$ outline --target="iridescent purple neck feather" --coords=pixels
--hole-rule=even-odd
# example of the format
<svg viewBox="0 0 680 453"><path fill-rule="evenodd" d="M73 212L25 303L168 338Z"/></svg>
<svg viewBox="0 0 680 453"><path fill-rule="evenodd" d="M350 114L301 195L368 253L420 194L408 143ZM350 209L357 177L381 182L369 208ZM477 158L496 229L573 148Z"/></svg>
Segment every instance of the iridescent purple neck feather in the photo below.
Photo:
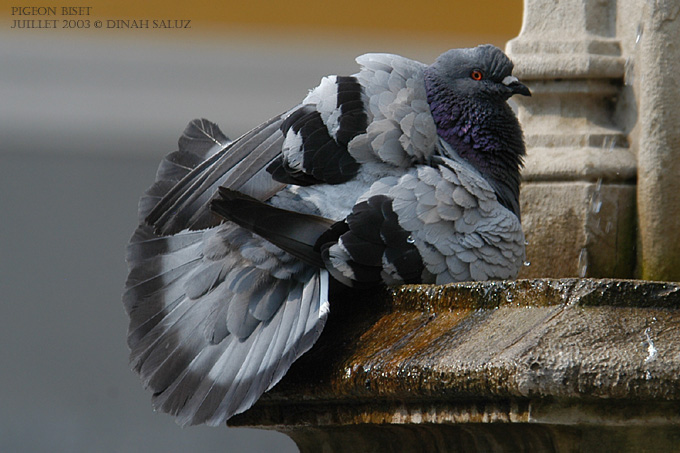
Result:
<svg viewBox="0 0 680 453"><path fill-rule="evenodd" d="M522 167L525 150L522 131L514 113L506 101L507 97L498 96L488 92L471 93L469 89L461 95L454 89L451 82L444 79L433 65L425 70L425 83L428 102L437 127L438 135L448 143L458 154L472 165L487 179L494 189L500 203L520 217L519 200L520 172Z"/></svg>

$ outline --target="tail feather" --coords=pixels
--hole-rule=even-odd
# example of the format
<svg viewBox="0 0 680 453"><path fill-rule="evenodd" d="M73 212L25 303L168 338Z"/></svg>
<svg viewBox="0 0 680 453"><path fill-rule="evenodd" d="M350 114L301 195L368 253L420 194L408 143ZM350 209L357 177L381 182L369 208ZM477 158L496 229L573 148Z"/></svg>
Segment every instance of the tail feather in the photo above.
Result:
<svg viewBox="0 0 680 453"><path fill-rule="evenodd" d="M140 222L144 220L159 203L178 183L203 162L215 154L219 150L230 143L229 139L222 133L217 125L205 119L196 119L189 123L179 140L179 150L169 154L161 161L157 170L155 183L149 188L140 200L139 210Z"/></svg>
<svg viewBox="0 0 680 453"><path fill-rule="evenodd" d="M224 144L217 141L216 147L221 146L219 150L205 159L171 189L149 213L146 218L147 223L154 226L156 231L164 235L173 234L186 228L197 229L212 227L219 223L212 215L207 206L218 186L222 185L237 188L264 167L280 153L283 137L279 129L282 119L286 112L257 127L230 144Z"/></svg>

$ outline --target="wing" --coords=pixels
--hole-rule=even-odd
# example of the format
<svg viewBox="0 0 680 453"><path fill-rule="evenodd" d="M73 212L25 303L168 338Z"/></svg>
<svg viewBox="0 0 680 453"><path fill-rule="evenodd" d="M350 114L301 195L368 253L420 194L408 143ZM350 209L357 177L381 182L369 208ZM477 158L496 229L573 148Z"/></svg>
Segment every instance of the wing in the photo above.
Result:
<svg viewBox="0 0 680 453"><path fill-rule="evenodd" d="M392 208L392 200L382 195L376 195L355 205L346 219L338 222L318 216L296 212L275 207L222 187L219 197L212 201L213 210L221 216L258 235L304 262L317 267L326 268L336 280L350 287L381 284L414 283L422 280L423 263L409 233L399 225L397 216Z"/></svg>
<svg viewBox="0 0 680 453"><path fill-rule="evenodd" d="M267 200L287 185L342 184L356 177L363 162L379 162L399 167L408 167L414 162L424 162L435 152L436 128L427 103L423 73L425 65L399 56L384 54L368 54L356 59L362 66L361 72L349 77L329 76L303 100L302 104L269 120L232 142L227 141L215 125L204 120L193 121L187 128L179 144L179 154L198 154L206 157L180 180L175 183L153 207L149 207L145 221L162 234L173 234L185 229L202 229L217 225L221 221L210 212L209 203L220 186L233 189L263 201Z"/></svg>
<svg viewBox="0 0 680 453"><path fill-rule="evenodd" d="M399 177L391 176L379 179L357 201L345 219L337 222L317 216L274 207L230 190L221 189L219 198L213 202L214 209L222 216L253 232L299 259L314 266L326 268L335 279L348 286L426 282L444 283L462 281L515 278L524 259L524 237L518 217L499 202L491 185L468 163L458 157L449 147L446 152L448 157L436 157L432 159L433 166L424 165L415 167ZM440 146L448 147L443 141Z"/></svg>
<svg viewBox="0 0 680 453"><path fill-rule="evenodd" d="M213 211L225 219L231 221L263 238L304 262L323 269L324 264L320 257L319 251L316 245L319 239L333 229L334 221L318 216L296 212L275 207L226 188L220 188L218 197L214 199L211 205Z"/></svg>
<svg viewBox="0 0 680 453"><path fill-rule="evenodd" d="M414 245L411 234L400 225L392 204L393 200L387 196L378 194L358 203L344 222L344 228L336 228L337 236L323 238L319 243L319 248L326 267L333 277L347 286L354 287L379 283L386 285L422 282L424 267L420 254Z"/></svg>
<svg viewBox="0 0 680 453"><path fill-rule="evenodd" d="M270 159L272 145L281 140L280 132L272 131L272 125L280 122L280 117L245 135L241 140L252 143L231 142L210 122L198 119L190 124L180 140L180 150L167 156L159 166L156 181L140 201L140 225L126 249L129 272L123 301L130 318L128 338L132 366L141 376L145 385L154 392L154 406L175 416L180 424L220 424L236 413L244 411L283 376L291 363L312 346L321 332L328 312L326 272L305 264L279 248L233 223L225 223L211 212L207 204L212 196L211 187L227 183L263 198L285 186L273 180L264 168ZM242 153L249 148L242 159L231 159L229 152ZM145 223L143 219L156 219L156 225ZM249 162L254 153L259 158ZM267 149L260 150L254 141ZM207 225L206 229L190 229Z"/></svg>
<svg viewBox="0 0 680 453"><path fill-rule="evenodd" d="M180 424L221 424L234 414L247 409L285 374L291 363L312 346L321 332L328 312L326 272L305 264L281 249L231 222L203 230L185 230L172 235L157 234L151 225L142 224L133 236L126 252L130 270L123 299L130 321L128 340L133 368L140 374L145 385L154 392L154 404L158 409L176 415ZM150 205L164 196L163 189L183 180L201 165L200 159L215 156L211 146L208 152L179 153L169 156L160 166L157 181L140 202L140 215L145 218ZM224 139L214 128L211 136Z"/></svg>
<svg viewBox="0 0 680 453"><path fill-rule="evenodd" d="M304 186L321 183L340 184L355 178L362 163L377 162L405 169L415 163L424 163L435 152L436 128L427 100L424 81L424 64L392 54L366 54L356 59L361 66L360 72L350 77L330 76L323 79L320 85L305 98L303 106L288 116L281 126L285 138L281 156L274 161L268 169L276 179L282 182Z"/></svg>
<svg viewBox="0 0 680 453"><path fill-rule="evenodd" d="M267 390L277 383L295 360L312 346L320 334L328 312L327 291L327 273L305 265L273 245L230 223L204 231L186 231L170 237L159 237L146 225L138 229L128 248L128 258L131 268L123 301L130 318L128 339L132 366L140 375L145 386L153 391L155 408L176 416L180 424L221 424L234 414L246 410Z"/></svg>
<svg viewBox="0 0 680 453"><path fill-rule="evenodd" d="M179 150L168 155L162 160L158 168L155 182L140 199L139 208L139 220L142 224L154 209L158 212L160 203L190 172L202 164L219 151L226 147L231 142L216 125L204 119L196 119L188 125L179 140Z"/></svg>
<svg viewBox="0 0 680 453"><path fill-rule="evenodd" d="M434 283L441 284L460 281L516 278L525 257L524 235L518 217L499 202L491 185L468 163L457 155L445 141L439 140L438 147L446 148L445 157L433 157L433 166L418 166L400 178L398 183L388 189L388 196L393 199L393 206L402 227L412 233L413 240Z"/></svg>
<svg viewBox="0 0 680 453"><path fill-rule="evenodd" d="M491 185L468 163L456 155L449 145L442 141L438 145L448 157L434 156L430 165L415 166L402 175L380 178L357 201L345 219L335 223L331 220L273 207L257 201L250 201L232 192L223 192L225 210L218 211L227 218L260 235L303 261L326 268L335 279L348 286L420 282L443 283L465 281L516 278L525 256L524 237L518 217L499 202Z"/></svg>
<svg viewBox="0 0 680 453"><path fill-rule="evenodd" d="M356 137L349 145L349 153L360 162L383 162L400 167L408 167L415 163L424 163L434 153L437 135L436 126L429 107L425 90L424 71L426 65L400 56L388 54L367 54L358 57L357 62L363 67L356 77L365 89L365 95L367 99L369 123L365 133Z"/></svg>
<svg viewBox="0 0 680 453"><path fill-rule="evenodd" d="M358 283L379 282L390 284L420 282L441 284L464 281L516 278L525 257L524 235L518 217L499 202L492 187L471 165L461 158L442 139L437 145L447 157L433 156L429 165L418 165L408 170L401 176L386 177L376 181L358 201L345 221L347 229L336 236L337 240L325 244L322 248L324 261L331 275L347 285L354 286Z"/></svg>
<svg viewBox="0 0 680 453"><path fill-rule="evenodd" d="M283 144L282 154L268 169L275 179L282 182L299 185L307 185L320 183L339 184L352 179L358 172L359 164L349 153L347 149L349 142L358 135L365 133L368 120L366 112L366 101L363 87L355 77L330 76L323 79L319 87L311 91L303 102L303 106L288 116L280 127L285 137Z"/></svg>

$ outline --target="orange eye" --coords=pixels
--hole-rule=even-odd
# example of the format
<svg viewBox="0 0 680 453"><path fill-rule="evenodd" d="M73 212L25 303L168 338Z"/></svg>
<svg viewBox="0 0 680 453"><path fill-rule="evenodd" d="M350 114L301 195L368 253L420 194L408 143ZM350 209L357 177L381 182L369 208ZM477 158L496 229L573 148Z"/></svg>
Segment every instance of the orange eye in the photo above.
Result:
<svg viewBox="0 0 680 453"><path fill-rule="evenodd" d="M483 76L482 72L478 70L473 70L471 73L471 78L477 81L482 80Z"/></svg>

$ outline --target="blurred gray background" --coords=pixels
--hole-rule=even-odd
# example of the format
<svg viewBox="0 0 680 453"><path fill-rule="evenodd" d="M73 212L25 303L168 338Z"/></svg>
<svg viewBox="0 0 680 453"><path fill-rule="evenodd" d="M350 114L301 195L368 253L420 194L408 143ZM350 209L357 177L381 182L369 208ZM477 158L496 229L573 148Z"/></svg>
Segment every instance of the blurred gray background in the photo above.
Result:
<svg viewBox="0 0 680 453"><path fill-rule="evenodd" d="M120 299L126 275L125 246L136 225L136 207L139 196L152 183L157 165L162 156L176 149L176 142L189 120L201 116L217 122L225 133L233 138L300 101L324 74L356 72L355 56L370 51L387 51L430 62L445 49L490 39L423 41L403 34L402 39L309 39L243 32L215 36L158 34L143 39L131 32L113 35L39 30L10 31L8 27L0 31L0 452L158 452L213 451L235 452L298 451L291 439L279 433L247 429L195 427L180 428L170 416L152 412L149 395L129 367L126 341L127 319ZM503 46L504 38L492 42Z"/></svg>

